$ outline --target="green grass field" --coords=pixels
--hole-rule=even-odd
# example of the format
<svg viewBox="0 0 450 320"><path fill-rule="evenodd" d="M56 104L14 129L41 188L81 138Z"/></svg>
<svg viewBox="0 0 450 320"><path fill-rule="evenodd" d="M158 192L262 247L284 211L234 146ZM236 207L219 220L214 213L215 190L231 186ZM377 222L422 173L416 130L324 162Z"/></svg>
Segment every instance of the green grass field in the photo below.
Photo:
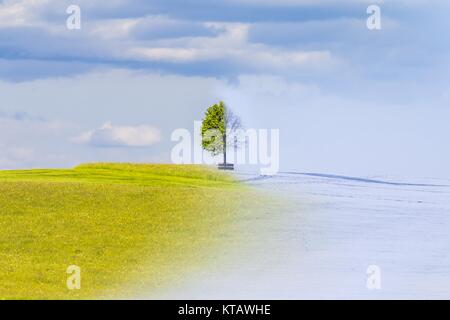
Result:
<svg viewBox="0 0 450 320"><path fill-rule="evenodd" d="M234 181L231 177L216 170L199 166L116 164L87 164L72 169L0 171L0 299L65 299L130 297L140 290L160 290L172 281L215 259L222 244L221 236L237 217L251 206L249 189ZM81 290L68 290L66 283L68 275L66 271L69 264L81 267Z"/></svg>

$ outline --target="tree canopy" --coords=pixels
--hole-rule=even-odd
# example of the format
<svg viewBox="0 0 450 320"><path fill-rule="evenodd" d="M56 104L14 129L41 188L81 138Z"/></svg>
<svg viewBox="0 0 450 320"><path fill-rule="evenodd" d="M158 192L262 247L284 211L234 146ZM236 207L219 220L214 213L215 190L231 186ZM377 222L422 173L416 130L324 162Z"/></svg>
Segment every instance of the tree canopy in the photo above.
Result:
<svg viewBox="0 0 450 320"><path fill-rule="evenodd" d="M234 141L228 141L228 139L235 131L241 127L241 123L239 118L233 114L231 110L227 108L224 102L220 100L220 102L211 106L206 110L201 129L202 139L202 147L213 155L217 155L223 153L224 157L224 163L226 163L226 150L228 145L235 143Z"/></svg>

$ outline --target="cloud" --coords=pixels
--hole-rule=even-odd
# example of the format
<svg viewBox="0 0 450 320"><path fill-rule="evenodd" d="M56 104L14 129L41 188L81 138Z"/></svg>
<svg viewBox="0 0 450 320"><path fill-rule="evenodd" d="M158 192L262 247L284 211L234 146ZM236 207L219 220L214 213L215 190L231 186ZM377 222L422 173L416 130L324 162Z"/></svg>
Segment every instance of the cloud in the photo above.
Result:
<svg viewBox="0 0 450 320"><path fill-rule="evenodd" d="M0 4L0 28L5 27L11 27L24 26L35 25L37 22L37 18L35 12L37 10L48 4L50 2L47 0L29 0L15 1L7 0Z"/></svg>
<svg viewBox="0 0 450 320"><path fill-rule="evenodd" d="M111 122L107 122L99 128L88 131L83 133L77 137L70 139L74 142L84 144L88 144L99 147L144 147L153 145L161 141L161 135L160 130L154 127L145 125L137 126L114 126Z"/></svg>
<svg viewBox="0 0 450 320"><path fill-rule="evenodd" d="M434 0L432 6L421 0L388 2L375 0L321 0L220 0L216 1L196 0L123 0L105 1L77 0L81 8L82 30L67 30L65 23L67 6L73 3L69 0L20 0L0 2L0 78L17 81L75 75L95 70L101 67L134 69L234 79L241 74L255 72L311 78L318 75L332 79L339 75L355 72L363 78L380 77L380 72L393 72L384 76L389 79L399 75L407 79L418 79L421 75L413 74L419 66L426 72L448 74L448 42L438 40L439 30L448 30L448 20L445 15L450 5ZM369 32L365 25L368 3L379 3L382 8L382 32Z"/></svg>
<svg viewBox="0 0 450 320"><path fill-rule="evenodd" d="M4 146L0 144L0 168L12 168L18 164L16 163L27 163L27 164L31 162L34 156L34 149L30 148L23 148L17 147L9 148Z"/></svg>
<svg viewBox="0 0 450 320"><path fill-rule="evenodd" d="M21 111L16 111L12 113L5 112L1 110L0 111L0 121L10 120L15 121L36 121L43 122L46 120L42 117L37 116Z"/></svg>
<svg viewBox="0 0 450 320"><path fill-rule="evenodd" d="M66 1L56 2L52 0L26 0L22 1L6 1L0 8L0 77L10 80L22 80L82 73L103 66L109 66L127 68L161 70L181 74L198 75L224 73L234 75L239 72L270 70L277 71L306 66L324 66L334 59L328 50L300 50L296 48L276 47L270 44L252 42L248 35L253 23L230 22L212 17L210 20L178 17L178 12L188 10L186 6L177 7L176 10L157 0L151 7L140 1L114 1L108 4L92 1L79 1L82 17L82 30L67 30L65 23L67 16L65 9ZM223 1L214 6L216 10L222 6L238 8L238 3ZM210 4L200 1L196 1L196 5L201 5L205 10Z"/></svg>
<svg viewBox="0 0 450 320"><path fill-rule="evenodd" d="M64 155L55 154L54 150L62 151L65 147L58 144L57 140L65 136L72 126L69 122L54 120L50 120L45 117L36 114L34 110L30 112L17 109L14 111L6 111L0 110L0 128L2 133L0 136L0 169L17 169L22 168L45 167L48 163L63 162ZM66 162L71 159L68 156ZM10 105L7 101L5 104Z"/></svg>
<svg viewBox="0 0 450 320"><path fill-rule="evenodd" d="M219 32L218 36L210 37L188 37L180 39L170 40L148 47L135 47L128 50L128 57L136 59L142 59L146 61L159 61L175 63L189 63L203 61L229 61L234 65L243 68L255 70L291 70L296 68L325 66L332 64L333 60L330 52L325 50L321 51L309 51L286 49L281 50L261 43L250 43L248 40L248 34L251 27L250 25L238 23L207 23L206 26Z"/></svg>
<svg viewBox="0 0 450 320"><path fill-rule="evenodd" d="M20 82L9 82L0 81L0 90L2 97L0 112L0 158L6 157L4 148L30 148L35 150L32 159L22 161L6 159L0 169L31 168L66 168L87 162L170 162L170 152L173 145L169 138L172 131L178 128L185 128L192 130L194 120L200 120L206 107L216 102L220 98L213 93L213 88L223 82L219 79L202 77L192 77L125 70L99 70L93 73L83 74L73 77L59 77ZM110 120L113 127L121 126L150 125L156 126L161 132L161 141L148 147L94 147L85 139L76 144L72 138L101 127L105 120Z"/></svg>

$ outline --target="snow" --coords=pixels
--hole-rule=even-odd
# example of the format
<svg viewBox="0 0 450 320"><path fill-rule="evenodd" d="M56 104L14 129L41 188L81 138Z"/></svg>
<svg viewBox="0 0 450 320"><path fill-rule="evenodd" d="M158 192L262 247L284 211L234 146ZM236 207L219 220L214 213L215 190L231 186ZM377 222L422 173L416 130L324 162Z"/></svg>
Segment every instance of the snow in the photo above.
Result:
<svg viewBox="0 0 450 320"><path fill-rule="evenodd" d="M172 287L166 292L157 294L161 298L217 299L394 299L450 298L450 199L450 180L444 179L422 178L418 179L386 176L366 177L351 177L329 174L307 173L281 173L275 176L268 177L240 174L240 178L256 188L278 195L287 205L258 216L247 222L246 230L251 239L236 250L225 251L223 262L217 265L208 267ZM367 268L371 265L379 266L381 271L381 290L369 290L366 285L368 277Z"/></svg>

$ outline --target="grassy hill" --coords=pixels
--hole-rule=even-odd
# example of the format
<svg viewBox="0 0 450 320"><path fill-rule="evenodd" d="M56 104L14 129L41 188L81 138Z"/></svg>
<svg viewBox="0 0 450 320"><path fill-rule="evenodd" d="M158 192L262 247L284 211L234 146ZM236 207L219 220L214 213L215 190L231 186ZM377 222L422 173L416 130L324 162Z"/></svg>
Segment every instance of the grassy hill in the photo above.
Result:
<svg viewBox="0 0 450 320"><path fill-rule="evenodd" d="M56 299L118 297L125 297L139 290L158 290L190 270L214 259L215 251L221 244L220 235L249 203L249 190L233 180L230 176L209 168L198 166L119 164L85 164L72 169L0 171L0 278L0 298L43 298ZM65 271L70 264L81 267L81 290L68 290L66 283L68 275Z"/></svg>

